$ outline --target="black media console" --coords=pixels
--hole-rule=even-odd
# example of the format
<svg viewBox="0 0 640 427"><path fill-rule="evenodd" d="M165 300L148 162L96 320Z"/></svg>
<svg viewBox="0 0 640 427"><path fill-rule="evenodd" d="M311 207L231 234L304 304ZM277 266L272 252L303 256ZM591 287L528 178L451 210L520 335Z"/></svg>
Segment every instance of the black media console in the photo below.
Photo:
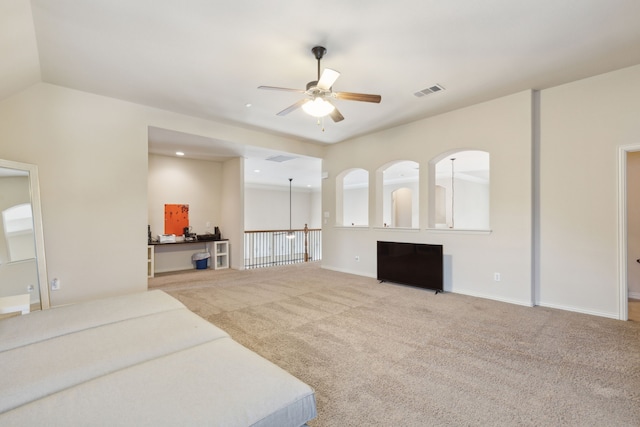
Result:
<svg viewBox="0 0 640 427"><path fill-rule="evenodd" d="M382 282L391 282L419 287L436 291L436 294L443 291L443 249L442 245L377 241L377 279Z"/></svg>

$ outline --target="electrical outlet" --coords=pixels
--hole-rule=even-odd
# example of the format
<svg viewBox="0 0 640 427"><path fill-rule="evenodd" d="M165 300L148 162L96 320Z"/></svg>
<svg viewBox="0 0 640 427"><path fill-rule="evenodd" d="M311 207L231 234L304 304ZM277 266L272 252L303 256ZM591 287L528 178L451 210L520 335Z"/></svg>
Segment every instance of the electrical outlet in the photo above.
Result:
<svg viewBox="0 0 640 427"><path fill-rule="evenodd" d="M356 254L355 259L358 263L360 261L360 257L357 255Z"/></svg>
<svg viewBox="0 0 640 427"><path fill-rule="evenodd" d="M60 281L58 278L54 278L51 282L51 290L54 291L59 290L60 288Z"/></svg>
<svg viewBox="0 0 640 427"><path fill-rule="evenodd" d="M495 272L494 275L494 281L499 282L501 281L501 274L499 272Z"/></svg>

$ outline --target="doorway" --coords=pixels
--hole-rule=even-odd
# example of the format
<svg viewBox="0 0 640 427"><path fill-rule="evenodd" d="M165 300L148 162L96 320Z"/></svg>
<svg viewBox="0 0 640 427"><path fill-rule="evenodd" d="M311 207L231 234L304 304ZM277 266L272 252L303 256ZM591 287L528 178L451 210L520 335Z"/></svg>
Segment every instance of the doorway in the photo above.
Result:
<svg viewBox="0 0 640 427"><path fill-rule="evenodd" d="M640 321L640 145L628 145L619 148L618 157L618 168L619 172L618 187L618 237L619 246L618 250L619 268L619 320L627 320Z"/></svg>
<svg viewBox="0 0 640 427"><path fill-rule="evenodd" d="M627 151L625 164L626 168L626 233L627 243L626 248L627 252L626 256L627 260L627 294L628 320L636 321L640 321L640 151Z"/></svg>

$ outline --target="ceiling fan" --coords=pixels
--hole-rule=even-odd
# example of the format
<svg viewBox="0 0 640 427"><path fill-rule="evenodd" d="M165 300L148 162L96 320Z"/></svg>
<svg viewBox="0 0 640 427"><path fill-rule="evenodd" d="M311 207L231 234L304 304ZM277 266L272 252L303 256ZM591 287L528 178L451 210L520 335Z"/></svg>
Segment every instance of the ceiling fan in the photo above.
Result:
<svg viewBox="0 0 640 427"><path fill-rule="evenodd" d="M303 93L307 96L276 114L279 116L284 116L301 107L306 113L319 118L329 115L334 122L339 122L345 119L330 100L335 99L365 102L381 103L381 95L366 94L347 92L332 92L332 86L340 75L338 71L327 68L320 75L320 62L326 52L326 48L319 46L315 46L311 50L317 60L317 80L307 83L306 90L285 88L269 86L259 86L258 89L262 89L284 91Z"/></svg>

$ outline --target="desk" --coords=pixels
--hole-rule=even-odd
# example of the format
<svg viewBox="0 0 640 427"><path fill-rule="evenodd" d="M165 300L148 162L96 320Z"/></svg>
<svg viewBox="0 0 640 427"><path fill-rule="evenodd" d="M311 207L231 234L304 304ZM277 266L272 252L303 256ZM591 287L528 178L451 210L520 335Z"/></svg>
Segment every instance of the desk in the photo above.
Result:
<svg viewBox="0 0 640 427"><path fill-rule="evenodd" d="M211 254L211 260L208 268L219 269L229 268L229 243L228 239L207 241L202 240L190 241L184 241L172 243L151 243L148 247L148 269L149 277L153 277L155 273L186 270L194 267L191 257L200 247Z"/></svg>

